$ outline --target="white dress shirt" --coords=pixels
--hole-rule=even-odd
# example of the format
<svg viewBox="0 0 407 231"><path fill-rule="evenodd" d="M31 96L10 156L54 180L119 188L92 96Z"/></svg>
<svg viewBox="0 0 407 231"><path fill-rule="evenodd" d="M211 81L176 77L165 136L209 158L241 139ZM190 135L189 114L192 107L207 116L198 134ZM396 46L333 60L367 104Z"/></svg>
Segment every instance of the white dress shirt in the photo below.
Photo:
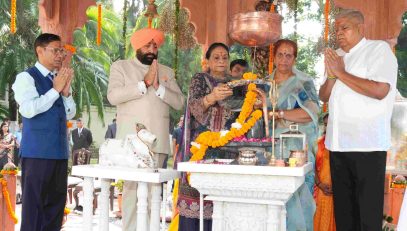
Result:
<svg viewBox="0 0 407 231"><path fill-rule="evenodd" d="M354 151L366 152L373 151L387 151L391 144L390 123L395 97L398 66L396 58L389 46L386 42L382 41L367 40L364 38L347 53L340 49L336 52L343 57L346 71L351 74L357 77L390 84L390 89L388 94L384 99L380 100L365 96L356 92L342 82L338 78L334 85L329 100L329 116L327 128L325 144L328 150L333 151L351 152Z"/></svg>
<svg viewBox="0 0 407 231"><path fill-rule="evenodd" d="M35 86L35 82L32 76L27 72L21 72L16 76L16 80L12 86L15 95L15 99L19 106L19 111L21 115L27 118L31 118L50 109L54 103L59 97L60 95L53 87L47 92L43 95L40 96ZM62 96L63 102L65 109L67 119L70 119L74 117L76 113L76 106L71 94L69 97ZM40 71L44 78L48 78L47 76L51 71L38 62L36 62L35 67Z"/></svg>

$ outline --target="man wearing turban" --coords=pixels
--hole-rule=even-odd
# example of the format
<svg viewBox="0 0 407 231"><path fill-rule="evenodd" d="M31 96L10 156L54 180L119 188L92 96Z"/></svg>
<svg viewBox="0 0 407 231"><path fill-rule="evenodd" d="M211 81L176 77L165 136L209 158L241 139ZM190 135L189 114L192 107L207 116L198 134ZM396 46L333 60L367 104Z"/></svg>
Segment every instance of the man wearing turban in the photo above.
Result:
<svg viewBox="0 0 407 231"><path fill-rule="evenodd" d="M158 49L164 41L164 33L156 29L145 28L137 31L131 36L131 44L136 53L136 57L129 60L120 60L113 63L110 70L110 75L107 98L111 104L117 106L117 139L123 139L128 134L135 133L135 127L136 123L140 123L146 126L147 129L157 136L157 143L151 148L154 153L155 162L159 168L163 167L170 151L169 130L169 108L171 107L176 110L182 109L184 102L184 97L174 77L174 73L172 69L157 62ZM136 230L136 222L137 182L125 182L123 194L123 230Z"/></svg>

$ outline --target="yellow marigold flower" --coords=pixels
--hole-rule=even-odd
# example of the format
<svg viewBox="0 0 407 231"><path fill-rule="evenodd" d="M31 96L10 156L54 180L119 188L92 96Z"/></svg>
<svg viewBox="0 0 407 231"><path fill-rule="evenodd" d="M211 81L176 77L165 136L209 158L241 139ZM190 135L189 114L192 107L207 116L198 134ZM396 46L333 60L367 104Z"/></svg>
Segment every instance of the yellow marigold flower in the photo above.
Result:
<svg viewBox="0 0 407 231"><path fill-rule="evenodd" d="M233 136L231 132L230 132L225 136L227 140L229 140L233 139Z"/></svg>
<svg viewBox="0 0 407 231"><path fill-rule="evenodd" d="M190 173L187 173L187 176L186 176L188 184L190 183Z"/></svg>
<svg viewBox="0 0 407 231"><path fill-rule="evenodd" d="M253 80L257 79L257 75L251 72L248 72L243 74L243 79L248 80Z"/></svg>
<svg viewBox="0 0 407 231"><path fill-rule="evenodd" d="M213 142L213 140L209 141L207 144L208 146L212 146Z"/></svg>
<svg viewBox="0 0 407 231"><path fill-rule="evenodd" d="M64 210L64 215L68 215L71 211L69 208L65 207Z"/></svg>
<svg viewBox="0 0 407 231"><path fill-rule="evenodd" d="M252 91L256 90L256 85L254 83L250 83L248 86L248 91L250 91L246 94L248 94L252 93Z"/></svg>
<svg viewBox="0 0 407 231"><path fill-rule="evenodd" d="M205 136L199 135L195 140L196 143L203 143L204 137Z"/></svg>
<svg viewBox="0 0 407 231"><path fill-rule="evenodd" d="M253 112L253 116L259 118L262 116L262 111L261 110L257 110Z"/></svg>

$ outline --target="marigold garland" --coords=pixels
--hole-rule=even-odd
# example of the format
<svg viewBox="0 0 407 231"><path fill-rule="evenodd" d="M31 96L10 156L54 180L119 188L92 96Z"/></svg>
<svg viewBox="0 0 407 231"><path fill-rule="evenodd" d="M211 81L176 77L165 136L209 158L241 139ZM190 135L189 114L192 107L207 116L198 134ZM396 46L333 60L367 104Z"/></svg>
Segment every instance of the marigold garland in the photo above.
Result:
<svg viewBox="0 0 407 231"><path fill-rule="evenodd" d="M270 75L273 71L274 65L273 54L274 46L272 43L269 47L269 62L268 66L269 64L268 69Z"/></svg>
<svg viewBox="0 0 407 231"><path fill-rule="evenodd" d="M16 31L16 0L11 0L11 10L10 14L11 12L10 28L11 33L14 34Z"/></svg>
<svg viewBox="0 0 407 231"><path fill-rule="evenodd" d="M5 178L1 177L0 179L0 183L2 186L2 191L3 197L6 203L7 210L9 215L12 219L15 224L19 223L18 222L18 219L16 215L15 216L15 211L13 211L13 209L11 205L10 197L9 193L7 189L7 182ZM17 174L17 170L1 170L1 175L15 175Z"/></svg>
<svg viewBox="0 0 407 231"><path fill-rule="evenodd" d="M148 20L148 28L152 28L152 22L153 18L149 17Z"/></svg>
<svg viewBox="0 0 407 231"><path fill-rule="evenodd" d="M65 44L64 47L65 49L73 54L77 53L76 52L76 50L75 46L69 44Z"/></svg>
<svg viewBox="0 0 407 231"><path fill-rule="evenodd" d="M255 80L257 79L257 75L251 72L247 72L249 73L244 73L242 78L246 80Z"/></svg>
<svg viewBox="0 0 407 231"><path fill-rule="evenodd" d="M0 174L3 175L17 175L18 173L18 171L14 169L8 170L2 169L4 170L1 170Z"/></svg>
<svg viewBox="0 0 407 231"><path fill-rule="evenodd" d="M73 123L71 121L67 121L67 128L69 129L73 127Z"/></svg>
<svg viewBox="0 0 407 231"><path fill-rule="evenodd" d="M256 86L253 82L248 85L248 91L245 98L241 111L238 117L235 122L241 126L232 126L231 130L225 131L223 135L219 132L205 131L198 135L194 142L191 142L191 146L190 150L192 154L190 161L197 161L203 159L208 148L209 147L215 148L224 146L226 144L231 140L237 137L244 135L256 122L256 121L262 117L262 110L257 110L253 111L253 107L257 96L256 90ZM253 77L254 73L247 75ZM246 119L250 116L250 119Z"/></svg>
<svg viewBox="0 0 407 231"><path fill-rule="evenodd" d="M101 44L101 38L102 22L102 5L100 4L97 5L98 9L97 24L97 40L96 42L99 47Z"/></svg>
<svg viewBox="0 0 407 231"><path fill-rule="evenodd" d="M324 13L325 21L324 40L327 45L328 44L329 28L329 20L330 4L330 0L326 0L325 3Z"/></svg>
<svg viewBox="0 0 407 231"><path fill-rule="evenodd" d="M271 4L270 11L270 12L274 13L275 11L275 4Z"/></svg>
<svg viewBox="0 0 407 231"><path fill-rule="evenodd" d="M273 71L273 53L274 45L272 44L270 44L269 49L269 56L268 71L270 75ZM272 4L270 10L271 13L275 13L275 4Z"/></svg>
<svg viewBox="0 0 407 231"><path fill-rule="evenodd" d="M201 67L203 71L206 71L208 63L206 59L203 59L201 62Z"/></svg>
<svg viewBox="0 0 407 231"><path fill-rule="evenodd" d="M65 207L64 210L64 215L66 215L70 214L71 210L69 208Z"/></svg>

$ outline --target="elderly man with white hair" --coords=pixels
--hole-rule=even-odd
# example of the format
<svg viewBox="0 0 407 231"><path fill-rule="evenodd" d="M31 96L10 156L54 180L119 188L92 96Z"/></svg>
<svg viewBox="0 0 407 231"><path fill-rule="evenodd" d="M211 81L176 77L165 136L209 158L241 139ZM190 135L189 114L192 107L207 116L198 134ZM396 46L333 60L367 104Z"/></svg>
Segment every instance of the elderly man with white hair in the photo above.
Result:
<svg viewBox="0 0 407 231"><path fill-rule="evenodd" d="M383 211L385 168L386 164L386 153L390 146L390 122L395 97L398 66L396 58L387 42L370 40L364 38L364 16L357 10L344 10L336 16L335 26L337 41L340 48L336 51L328 48L325 53L325 65L328 76L321 88L319 94L322 101L329 102L329 110L330 114L327 127L325 144L330 153L331 172L336 225L337 231L348 230L356 231L361 230L377 231L381 230Z"/></svg>

